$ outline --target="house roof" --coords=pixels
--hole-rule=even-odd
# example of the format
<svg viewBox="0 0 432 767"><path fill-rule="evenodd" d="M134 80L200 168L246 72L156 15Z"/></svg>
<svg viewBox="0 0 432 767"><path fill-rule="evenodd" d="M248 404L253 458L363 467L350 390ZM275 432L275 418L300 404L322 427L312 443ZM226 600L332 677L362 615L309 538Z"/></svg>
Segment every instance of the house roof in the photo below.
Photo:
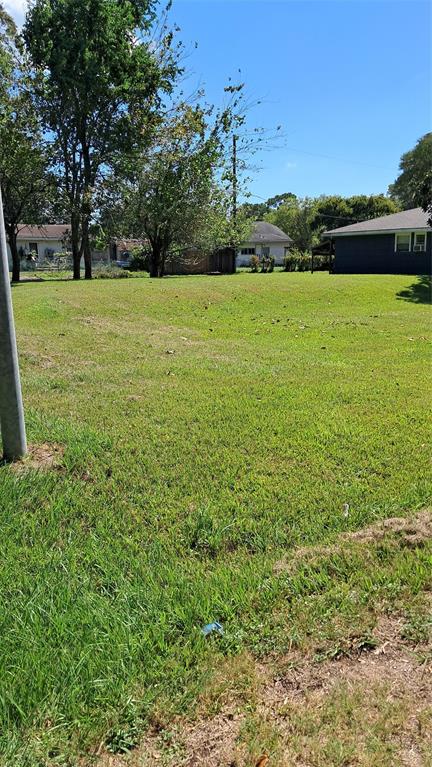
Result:
<svg viewBox="0 0 432 767"><path fill-rule="evenodd" d="M60 240L70 232L70 224L49 224L38 226L33 226L24 224L20 224L20 228L18 234L18 238L24 239L45 240Z"/></svg>
<svg viewBox="0 0 432 767"><path fill-rule="evenodd" d="M408 230L431 229L428 223L428 214L420 208L412 209L364 221L324 232L322 236L340 236L347 235L380 233L393 232L401 230Z"/></svg>
<svg viewBox="0 0 432 767"><path fill-rule="evenodd" d="M268 222L262 221L256 221L254 223L252 232L246 241L255 243L290 242L292 241L290 237L278 227Z"/></svg>

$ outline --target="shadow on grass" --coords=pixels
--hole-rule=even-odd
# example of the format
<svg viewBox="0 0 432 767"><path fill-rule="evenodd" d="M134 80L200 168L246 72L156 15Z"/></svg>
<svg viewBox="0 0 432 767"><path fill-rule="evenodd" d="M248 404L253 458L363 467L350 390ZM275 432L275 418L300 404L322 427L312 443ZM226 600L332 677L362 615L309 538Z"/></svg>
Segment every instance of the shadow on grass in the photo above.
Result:
<svg viewBox="0 0 432 767"><path fill-rule="evenodd" d="M432 302L432 279L430 275L419 275L416 282L411 285L407 288L397 293L397 298L416 303L429 304Z"/></svg>
<svg viewBox="0 0 432 767"><path fill-rule="evenodd" d="M46 284L52 282L73 282L72 277L67 276L63 277L55 277L51 278L35 277L28 278L24 277L20 278L19 282L13 281L10 282L12 288L18 287L24 285L35 284L39 284L43 283Z"/></svg>

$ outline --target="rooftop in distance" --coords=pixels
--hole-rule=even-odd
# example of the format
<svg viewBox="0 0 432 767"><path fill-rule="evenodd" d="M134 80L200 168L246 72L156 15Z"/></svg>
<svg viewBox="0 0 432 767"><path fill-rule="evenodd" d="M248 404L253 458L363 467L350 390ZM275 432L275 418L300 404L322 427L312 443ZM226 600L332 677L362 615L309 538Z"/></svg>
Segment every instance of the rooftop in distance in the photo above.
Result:
<svg viewBox="0 0 432 767"><path fill-rule="evenodd" d="M397 231L430 230L431 228L428 223L428 213L424 212L421 207L412 209L360 222L324 232L322 236L342 236L346 234L357 234L394 232Z"/></svg>

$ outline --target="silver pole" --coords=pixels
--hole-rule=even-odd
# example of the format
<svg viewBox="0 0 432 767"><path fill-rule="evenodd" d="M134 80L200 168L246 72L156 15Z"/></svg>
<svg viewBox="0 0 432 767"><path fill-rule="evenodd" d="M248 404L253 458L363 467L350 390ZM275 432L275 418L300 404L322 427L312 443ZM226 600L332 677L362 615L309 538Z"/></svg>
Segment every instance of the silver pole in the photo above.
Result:
<svg viewBox="0 0 432 767"><path fill-rule="evenodd" d="M17 348L12 305L5 231L3 213L2 197L0 188L0 424L3 447L3 455L6 460L14 460L23 457L27 452L25 425L19 371Z"/></svg>

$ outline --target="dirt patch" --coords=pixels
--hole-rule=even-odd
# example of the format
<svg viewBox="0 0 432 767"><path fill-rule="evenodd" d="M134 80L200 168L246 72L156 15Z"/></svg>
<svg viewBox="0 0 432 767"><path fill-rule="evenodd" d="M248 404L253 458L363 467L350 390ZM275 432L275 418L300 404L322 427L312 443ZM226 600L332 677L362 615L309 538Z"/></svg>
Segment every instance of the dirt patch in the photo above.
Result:
<svg viewBox="0 0 432 767"><path fill-rule="evenodd" d="M99 767L148 767L157 763L171 767L254 767L262 762L270 767L338 765L402 765L408 767L427 764L425 753L432 753L432 729L427 725L432 719L432 665L421 660L430 646L424 645L420 656L400 637L404 619L382 616L374 632L375 650L320 663L296 653L254 665L256 684L250 699L225 702L221 711L209 717L202 715L195 721L176 720L167 730L150 732L138 748L127 757L104 754L98 763ZM342 761L345 748L348 757Z"/></svg>
<svg viewBox="0 0 432 767"><path fill-rule="evenodd" d="M157 764L175 767L237 767L237 762L233 761L240 730L245 717L240 713L225 712L194 724L175 723L170 728L169 733L149 733L141 743L138 749L125 756L104 753L96 763L98 767L153 767Z"/></svg>
<svg viewBox="0 0 432 767"><path fill-rule="evenodd" d="M423 509L412 517L394 517L385 519L359 530L340 534L334 544L295 548L289 558L285 558L276 562L273 568L274 575L289 571L303 561L307 562L341 553L346 543L363 544L373 544L388 539L394 539L401 545L412 547L418 547L432 539L432 509Z"/></svg>
<svg viewBox="0 0 432 767"><path fill-rule="evenodd" d="M351 655L318 663L305 659L299 663L297 654L277 661L279 673L271 678L264 689L264 696L267 706L273 707L305 696L311 692L323 695L329 692L339 680L349 683L366 681L372 685L376 682L387 682L392 686L394 693L398 690L411 691L425 700L432 691L432 667L419 664L415 651L400 636L405 621L401 618L383 616L379 620L372 636L376 647L372 650L353 651ZM263 664L260 668L263 677L269 676L269 665ZM431 649L426 644L424 650Z"/></svg>
<svg viewBox="0 0 432 767"><path fill-rule="evenodd" d="M18 474L22 473L30 469L43 471L52 470L60 470L62 467L62 461L65 450L64 446L57 443L44 443L40 444L34 444L28 445L28 451L26 456L20 461L15 462L11 464L12 470Z"/></svg>
<svg viewBox="0 0 432 767"><path fill-rule="evenodd" d="M33 365L37 367L42 369L46 369L52 367L56 364L53 358L47 355L31 352L21 352L21 359L26 361L28 364Z"/></svg>

